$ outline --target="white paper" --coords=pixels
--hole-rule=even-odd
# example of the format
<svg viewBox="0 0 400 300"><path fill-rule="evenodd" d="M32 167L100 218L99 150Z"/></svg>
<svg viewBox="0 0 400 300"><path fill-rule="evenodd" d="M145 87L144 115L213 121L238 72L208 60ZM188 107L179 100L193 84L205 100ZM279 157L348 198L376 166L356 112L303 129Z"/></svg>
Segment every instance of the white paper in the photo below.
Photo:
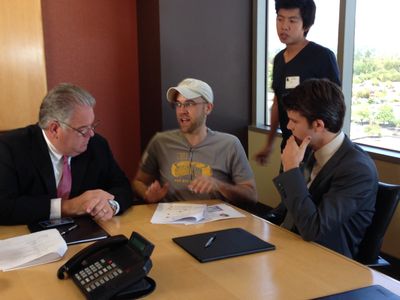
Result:
<svg viewBox="0 0 400 300"><path fill-rule="evenodd" d="M220 204L208 206L204 204L173 203L159 203L156 210L152 216L151 223L156 224L184 224L186 225L204 223L224 219L244 217L245 216L227 204Z"/></svg>
<svg viewBox="0 0 400 300"><path fill-rule="evenodd" d="M207 209L207 205L199 204L173 203L159 203L156 210L153 215L150 223L157 224L193 224L197 223L202 220L206 217Z"/></svg>
<svg viewBox="0 0 400 300"><path fill-rule="evenodd" d="M8 271L46 263L58 260L62 258L67 250L67 245L57 229L49 229L8 239L0 240L0 270L4 271Z"/></svg>
<svg viewBox="0 0 400 300"><path fill-rule="evenodd" d="M233 218L238 218L245 217L245 215L244 215L230 206L226 204L218 204L214 205L211 205L207 207L207 215L205 219L199 222L200 223L204 223L219 220Z"/></svg>

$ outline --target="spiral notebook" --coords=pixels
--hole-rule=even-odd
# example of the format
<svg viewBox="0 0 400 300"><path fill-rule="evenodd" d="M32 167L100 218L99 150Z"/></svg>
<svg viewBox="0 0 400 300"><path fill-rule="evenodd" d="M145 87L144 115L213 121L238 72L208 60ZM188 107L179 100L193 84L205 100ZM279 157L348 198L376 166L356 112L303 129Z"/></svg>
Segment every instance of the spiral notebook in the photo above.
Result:
<svg viewBox="0 0 400 300"><path fill-rule="evenodd" d="M178 237L172 239L173 241L202 263L221 259L265 251L274 250L275 246L261 239L249 232L241 228L231 228L222 230L186 236Z"/></svg>

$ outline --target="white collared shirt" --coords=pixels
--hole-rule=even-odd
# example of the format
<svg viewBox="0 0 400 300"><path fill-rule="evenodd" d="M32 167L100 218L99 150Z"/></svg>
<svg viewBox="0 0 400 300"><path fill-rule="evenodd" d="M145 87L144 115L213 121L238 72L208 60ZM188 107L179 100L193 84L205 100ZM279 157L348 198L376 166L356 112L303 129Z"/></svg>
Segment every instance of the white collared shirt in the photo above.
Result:
<svg viewBox="0 0 400 300"><path fill-rule="evenodd" d="M322 168L337 151L339 149L343 142L345 137L344 133L341 131L334 139L324 146L318 150L314 152L315 159L316 161L313 167L310 178L310 182L309 182L308 186L310 186L312 182Z"/></svg>
<svg viewBox="0 0 400 300"><path fill-rule="evenodd" d="M62 160L63 155L58 152L57 150L47 137L43 129L42 132L45 140L48 147L49 153L51 160L55 177L56 183L56 187L57 187L61 179L63 167L63 158ZM49 219L61 218L61 198L52 198L51 201L50 214ZM116 206L116 211L115 209L114 216L120 211L120 206L118 202L114 200L109 200L114 202ZM71 157L68 157L68 163L71 167Z"/></svg>
<svg viewBox="0 0 400 300"><path fill-rule="evenodd" d="M42 132L45 140L48 147L49 153L51 160L52 164L57 187L61 179L63 166L63 158L62 160L63 155L58 152L57 150L47 137L43 129L42 128ZM61 198L52 198L51 201L50 215L49 217L50 219L61 218ZM71 161L71 157L68 157L68 164L70 165Z"/></svg>

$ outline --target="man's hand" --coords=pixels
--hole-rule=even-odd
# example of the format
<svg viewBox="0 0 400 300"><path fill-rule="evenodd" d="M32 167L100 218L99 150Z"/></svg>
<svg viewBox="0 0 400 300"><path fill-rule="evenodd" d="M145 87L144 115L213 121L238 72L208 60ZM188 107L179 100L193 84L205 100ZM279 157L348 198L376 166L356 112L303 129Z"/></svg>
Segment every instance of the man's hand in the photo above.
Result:
<svg viewBox="0 0 400 300"><path fill-rule="evenodd" d="M267 164L272 151L272 147L268 145L267 145L258 152L254 154L253 159L259 164L263 166Z"/></svg>
<svg viewBox="0 0 400 300"><path fill-rule="evenodd" d="M294 136L292 135L287 141L286 145L281 155L281 159L284 171L287 171L294 168L299 167L300 164L304 157L305 151L311 140L311 136L307 136L302 142L300 146L297 143Z"/></svg>
<svg viewBox="0 0 400 300"><path fill-rule="evenodd" d="M66 200L61 201L61 211L63 216L72 216L77 215L90 214L95 220L99 220L104 221L111 219L114 215L114 210L110 206L108 200L113 200L114 196L106 191L99 189L95 190L90 190L85 192L77 197Z"/></svg>
<svg viewBox="0 0 400 300"><path fill-rule="evenodd" d="M240 183L234 183L232 184L221 181L213 177L207 176L198 176L188 185L188 189L195 193L213 193L218 192L224 197L226 202L235 202L244 201L257 202L257 194L254 179L247 180Z"/></svg>
<svg viewBox="0 0 400 300"><path fill-rule="evenodd" d="M208 176L197 176L188 186L189 190L190 190L194 193L209 193L217 191L219 191L219 187L220 181L212 177Z"/></svg>
<svg viewBox="0 0 400 300"><path fill-rule="evenodd" d="M158 180L156 180L151 184L150 184L145 193L145 200L149 203L154 203L158 202L164 198L168 192L169 187L169 183L165 183L161 188L161 186Z"/></svg>

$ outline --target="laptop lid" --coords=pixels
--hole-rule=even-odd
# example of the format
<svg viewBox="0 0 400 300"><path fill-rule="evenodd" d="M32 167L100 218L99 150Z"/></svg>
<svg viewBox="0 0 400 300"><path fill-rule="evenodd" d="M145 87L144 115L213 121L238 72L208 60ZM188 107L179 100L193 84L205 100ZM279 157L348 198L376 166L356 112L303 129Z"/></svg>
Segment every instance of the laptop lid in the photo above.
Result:
<svg viewBox="0 0 400 300"><path fill-rule="evenodd" d="M275 246L261 239L247 231L241 228L230 228L222 230L191 235L187 236L172 238L173 241L202 263L221 259L231 257L265 251L276 249Z"/></svg>

